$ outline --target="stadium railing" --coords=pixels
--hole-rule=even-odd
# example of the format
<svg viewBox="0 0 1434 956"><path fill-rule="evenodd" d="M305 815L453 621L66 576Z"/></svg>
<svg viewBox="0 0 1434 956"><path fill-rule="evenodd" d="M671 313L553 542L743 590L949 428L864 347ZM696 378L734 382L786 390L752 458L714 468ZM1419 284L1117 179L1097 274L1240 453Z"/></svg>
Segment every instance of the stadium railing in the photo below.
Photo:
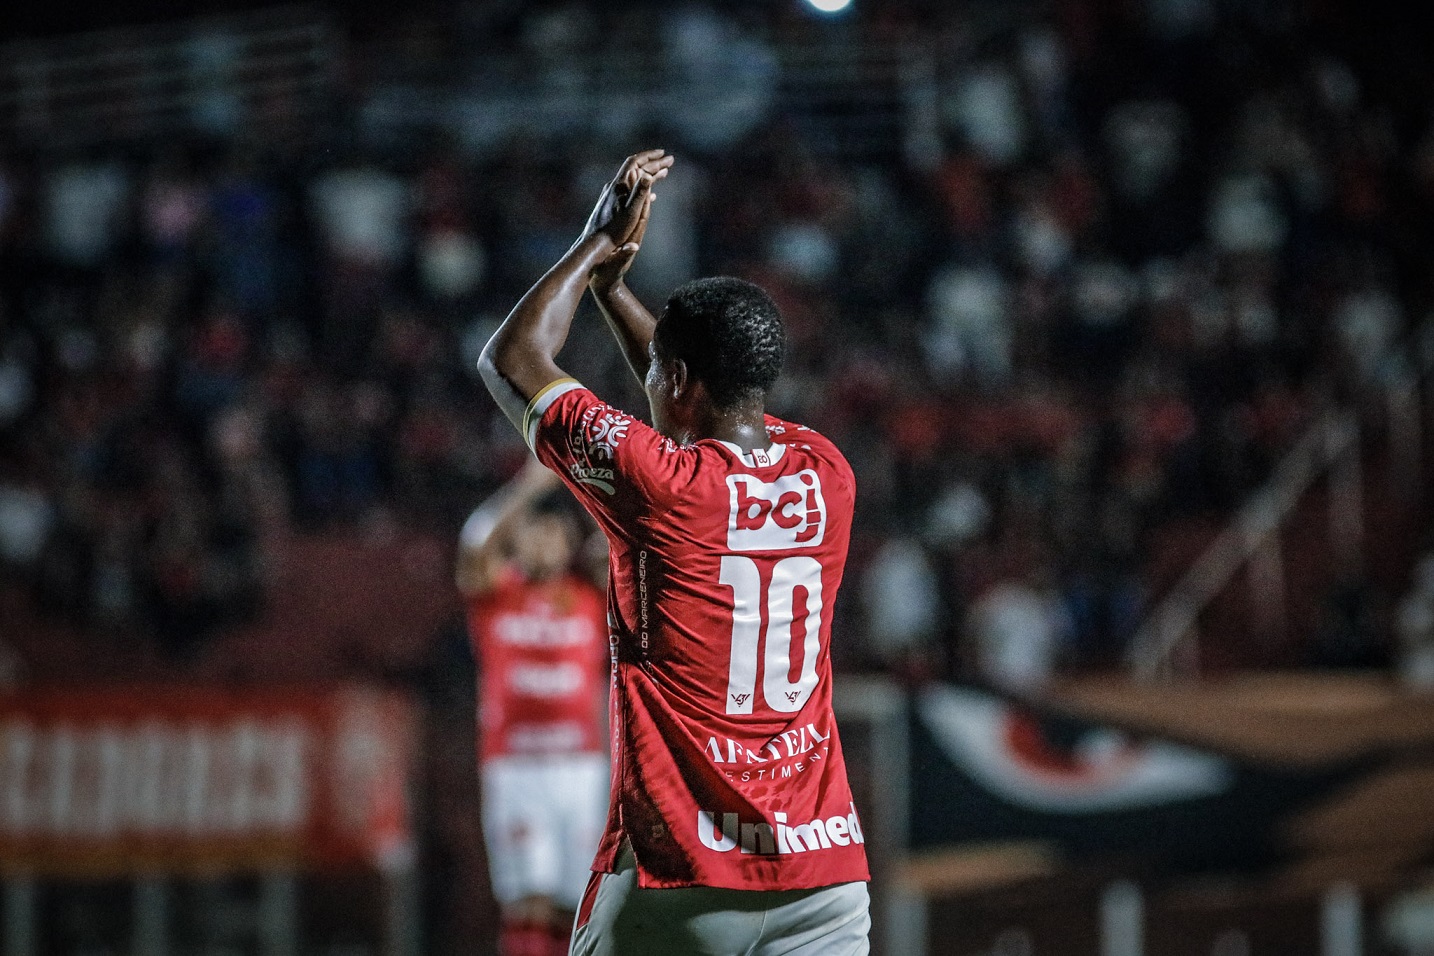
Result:
<svg viewBox="0 0 1434 956"><path fill-rule="evenodd" d="M1434 463L1425 444L1425 420L1434 421L1434 327L1425 323L1384 363L1388 373L1372 388L1381 428L1367 429L1356 409L1334 408L1314 422L1275 469L1268 483L1248 499L1230 523L1153 608L1131 641L1127 657L1131 673L1139 680L1150 681L1197 677L1201 671L1201 620L1214 602L1229 590L1243 571L1248 587L1249 620L1267 641L1279 642L1288 628L1289 579L1283 556L1283 539L1297 511L1321 482L1326 482L1326 547L1336 569L1356 571L1365 559L1366 513L1370 497L1408 511ZM1389 488L1366 488L1365 459L1371 452L1384 459Z"/></svg>
<svg viewBox="0 0 1434 956"><path fill-rule="evenodd" d="M328 16L314 6L283 6L156 25L89 32L34 40L16 40L0 45L0 140L46 148L83 146L88 143L151 138L180 131L230 135L251 127L266 100L282 99L286 116L295 119L313 115L328 101L337 79L339 34Z"/></svg>

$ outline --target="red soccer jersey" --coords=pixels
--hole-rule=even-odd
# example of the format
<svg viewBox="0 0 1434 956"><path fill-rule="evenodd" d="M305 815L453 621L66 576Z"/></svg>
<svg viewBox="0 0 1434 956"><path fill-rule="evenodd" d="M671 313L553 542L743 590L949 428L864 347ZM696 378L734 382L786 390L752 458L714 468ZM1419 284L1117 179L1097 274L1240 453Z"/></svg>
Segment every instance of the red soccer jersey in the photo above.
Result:
<svg viewBox="0 0 1434 956"><path fill-rule="evenodd" d="M861 825L853 803L831 704L830 633L833 606L846 561L854 498L852 469L834 445L809 429L768 417L769 448L744 454L737 446L710 439L682 447L568 379L545 388L529 407L524 434L542 462L559 473L606 533L610 544L609 620L614 659L611 711L613 786L608 822L593 869L612 873L621 839L631 840L641 887L707 886L759 890L800 889L869 879Z"/></svg>
<svg viewBox="0 0 1434 956"><path fill-rule="evenodd" d="M475 657L480 663L480 752L483 760L511 755L591 753L606 751L602 722L608 653L602 594L594 585L572 574L548 581L531 583L512 573L504 576L493 590L468 600L468 626Z"/></svg>

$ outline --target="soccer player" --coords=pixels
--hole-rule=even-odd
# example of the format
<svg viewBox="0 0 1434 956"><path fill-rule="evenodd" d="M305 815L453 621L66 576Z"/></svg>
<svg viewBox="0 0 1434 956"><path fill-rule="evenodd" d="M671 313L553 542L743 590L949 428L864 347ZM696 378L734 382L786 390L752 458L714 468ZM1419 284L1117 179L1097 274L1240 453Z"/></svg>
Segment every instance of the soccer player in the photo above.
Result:
<svg viewBox="0 0 1434 956"><path fill-rule="evenodd" d="M780 953L838 956L868 952L869 910L863 829L851 795L831 704L830 625L848 549L854 494L852 470L834 445L808 428L764 415L765 396L781 372L784 328L771 298L751 283L725 277L697 280L675 289L657 320L632 295L621 278L640 247L656 182L666 176L673 159L655 149L628 158L603 194L576 243L520 300L482 352L479 369L495 399L543 463L559 474L604 531L610 550L608 611L613 657L612 792L605 831L576 920L572 951L579 954ZM607 404L565 374L556 362L582 296L590 286L647 394L653 426Z"/></svg>
<svg viewBox="0 0 1434 956"><path fill-rule="evenodd" d="M604 719L610 670L603 593L597 586L572 570L581 532L570 498L551 473L534 462L468 518L461 535L456 580L465 601L470 637L480 673L479 727L482 821L494 894L500 905L499 956L555 956L568 951L573 916L589 876L590 861L602 835L609 775Z"/></svg>

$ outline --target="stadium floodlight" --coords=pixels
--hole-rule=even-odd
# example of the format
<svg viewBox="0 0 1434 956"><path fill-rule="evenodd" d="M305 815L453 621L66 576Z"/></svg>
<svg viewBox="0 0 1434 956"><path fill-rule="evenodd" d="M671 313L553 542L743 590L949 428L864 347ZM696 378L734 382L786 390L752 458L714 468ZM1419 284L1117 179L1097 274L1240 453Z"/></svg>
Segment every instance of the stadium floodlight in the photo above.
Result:
<svg viewBox="0 0 1434 956"><path fill-rule="evenodd" d="M807 0L811 7L823 14L832 15L840 13L847 9L851 5L851 0Z"/></svg>

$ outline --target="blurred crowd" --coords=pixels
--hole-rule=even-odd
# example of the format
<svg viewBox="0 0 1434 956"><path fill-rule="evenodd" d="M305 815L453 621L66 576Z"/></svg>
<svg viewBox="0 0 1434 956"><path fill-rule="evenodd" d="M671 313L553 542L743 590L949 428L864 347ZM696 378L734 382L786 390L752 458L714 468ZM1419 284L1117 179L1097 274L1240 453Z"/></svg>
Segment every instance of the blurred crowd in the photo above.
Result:
<svg viewBox="0 0 1434 956"><path fill-rule="evenodd" d="M1359 64L1312 40L1280 4L1255 5L1236 20L1210 0L1148 0L1123 12L1083 3L1008 10L1002 27L970 40L954 8L876 5L843 24L783 20L804 42L855 43L863 36L952 38L937 59L934 151L850 157L794 119L775 95L719 143L689 114L623 136L518 130L486 150L439 130L396 148L365 139L357 105L320 148L246 134L0 154L0 562L6 583L48 614L86 629L149 634L180 662L202 652L206 637L258 614L266 591L267 548L285 534L403 524L452 539L468 510L519 466L526 451L476 381L472 361L499 317L571 242L602 182L631 148L661 145L678 155L632 283L655 309L673 284L700 274L740 274L769 288L789 321L790 359L772 410L829 434L854 463L860 494L847 595L838 610L837 667L981 676L1020 686L1062 667L1114 666L1185 540L1220 524L1323 408L1369 405L1429 307L1434 261L1434 127L1429 114L1370 90ZM783 41L714 9L679 4L660 14L679 50L740 38L750 62L779 63ZM642 412L642 399L592 310L584 309L570 351L575 372L597 391ZM582 54L596 8L544 5L511 26L541 48ZM552 55L533 69L561 71L568 59Z"/></svg>

